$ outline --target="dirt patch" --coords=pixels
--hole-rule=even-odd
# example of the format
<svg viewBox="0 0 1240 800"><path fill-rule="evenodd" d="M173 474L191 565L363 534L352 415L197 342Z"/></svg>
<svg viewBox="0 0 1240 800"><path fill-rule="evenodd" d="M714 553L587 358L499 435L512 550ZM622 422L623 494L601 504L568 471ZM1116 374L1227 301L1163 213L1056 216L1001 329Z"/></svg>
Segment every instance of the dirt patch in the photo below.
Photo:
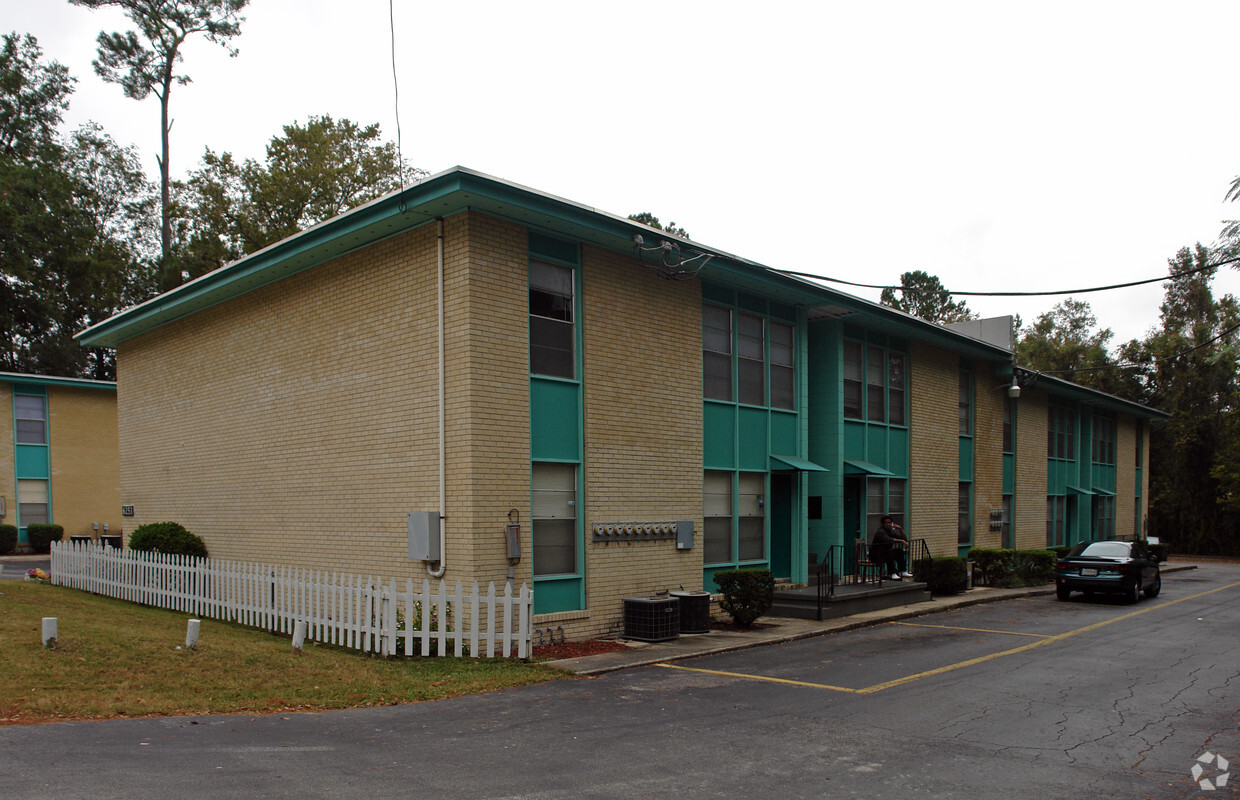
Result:
<svg viewBox="0 0 1240 800"><path fill-rule="evenodd" d="M629 649L627 645L615 640L605 639L591 639L580 641L570 641L561 643L538 646L533 647L533 658L538 659L560 660L600 654Z"/></svg>

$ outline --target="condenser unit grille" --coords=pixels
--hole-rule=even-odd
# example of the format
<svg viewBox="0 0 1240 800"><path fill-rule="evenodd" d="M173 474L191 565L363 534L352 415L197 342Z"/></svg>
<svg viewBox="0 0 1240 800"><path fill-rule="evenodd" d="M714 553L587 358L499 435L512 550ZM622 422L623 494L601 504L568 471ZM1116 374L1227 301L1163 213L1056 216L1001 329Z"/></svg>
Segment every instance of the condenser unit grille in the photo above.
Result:
<svg viewBox="0 0 1240 800"><path fill-rule="evenodd" d="M644 596L624 598L624 625L626 638L640 641L655 642L676 639L679 634L679 598L667 596Z"/></svg>

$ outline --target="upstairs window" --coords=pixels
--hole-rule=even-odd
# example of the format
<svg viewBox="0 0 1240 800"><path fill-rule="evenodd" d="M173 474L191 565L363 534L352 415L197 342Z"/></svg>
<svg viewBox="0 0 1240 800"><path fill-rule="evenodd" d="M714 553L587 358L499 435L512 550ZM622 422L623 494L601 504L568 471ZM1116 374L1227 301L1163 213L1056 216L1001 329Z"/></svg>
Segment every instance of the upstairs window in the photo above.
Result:
<svg viewBox="0 0 1240 800"><path fill-rule="evenodd" d="M733 400L732 387L732 312L728 309L710 305L703 305L703 350L704 396L709 399L729 401Z"/></svg>
<svg viewBox="0 0 1240 800"><path fill-rule="evenodd" d="M962 368L959 373L958 409L959 423L959 435L964 436L971 436L973 431L972 426L972 382L971 371Z"/></svg>
<svg viewBox="0 0 1240 800"><path fill-rule="evenodd" d="M877 344L845 339L843 343L843 413L845 418L902 426L907 424L907 356Z"/></svg>
<svg viewBox="0 0 1240 800"><path fill-rule="evenodd" d="M765 383L765 348L764 321L761 317L737 312L738 344L738 401L744 404L761 405L766 404Z"/></svg>
<svg viewBox="0 0 1240 800"><path fill-rule="evenodd" d="M867 395L867 420L874 422L886 422L885 372L884 353L880 348L867 348L866 371Z"/></svg>
<svg viewBox="0 0 1240 800"><path fill-rule="evenodd" d="M1092 459L1096 464L1115 465L1115 453L1116 423L1114 419L1102 416L1096 416L1094 420L1092 447Z"/></svg>
<svg viewBox="0 0 1240 800"><path fill-rule="evenodd" d="M1003 410L1002 452L1007 454L1014 453L1014 433L1015 411L1015 399L1005 396Z"/></svg>
<svg viewBox="0 0 1240 800"><path fill-rule="evenodd" d="M906 358L903 354L895 353L888 353L888 399L889 421L892 425L903 425L907 424L906 415Z"/></svg>
<svg viewBox="0 0 1240 800"><path fill-rule="evenodd" d="M16 444L47 444L46 405L46 397L16 394L13 398L14 402Z"/></svg>
<svg viewBox="0 0 1240 800"><path fill-rule="evenodd" d="M843 349L843 409L845 418L863 419L862 392L862 356L863 348L861 344L853 341L845 341Z"/></svg>
<svg viewBox="0 0 1240 800"><path fill-rule="evenodd" d="M1048 458L1064 460L1075 460L1075 442L1076 414L1074 410L1068 407L1051 405L1048 409Z"/></svg>
<svg viewBox="0 0 1240 800"><path fill-rule="evenodd" d="M530 372L534 374L571 379L575 378L574 283L574 272L572 268L531 259L529 267Z"/></svg>
<svg viewBox="0 0 1240 800"><path fill-rule="evenodd" d="M776 408L793 409L795 394L795 361L794 330L793 326L771 321L770 326L770 374L771 392L770 405Z"/></svg>

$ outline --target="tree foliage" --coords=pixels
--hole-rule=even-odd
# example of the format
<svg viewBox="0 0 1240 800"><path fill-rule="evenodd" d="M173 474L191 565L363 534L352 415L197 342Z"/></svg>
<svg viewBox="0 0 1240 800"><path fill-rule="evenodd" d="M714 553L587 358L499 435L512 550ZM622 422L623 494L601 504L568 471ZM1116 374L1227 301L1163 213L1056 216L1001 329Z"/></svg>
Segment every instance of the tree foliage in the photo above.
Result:
<svg viewBox="0 0 1240 800"><path fill-rule="evenodd" d="M98 38L98 56L94 63L96 72L103 80L120 85L127 97L141 101L153 93L159 99L161 110L161 153L159 157L161 212L160 238L163 257L167 260L172 245L171 180L169 172L170 130L169 104L173 85L185 85L191 81L188 75L175 71L182 60L181 48L187 39L199 34L227 49L231 57L238 51L228 46L228 40L240 33L241 11L250 0L70 0L70 4L92 8L114 7L122 9L139 30L122 33L101 33ZM175 288L184 277L167 261L162 278L163 289Z"/></svg>
<svg viewBox="0 0 1240 800"><path fill-rule="evenodd" d="M1119 363L1109 352L1109 344L1113 335L1111 330L1100 328L1088 302L1068 298L1056 305L1053 309L1038 316L1031 326L1020 326L1017 331L1016 360L1022 366L1137 401L1141 401L1142 389L1132 373L1115 367Z"/></svg>
<svg viewBox="0 0 1240 800"><path fill-rule="evenodd" d="M150 293L149 271L142 269L152 228L153 196L133 150L120 147L96 125L89 123L65 138L56 132L74 83L61 64L44 63L36 39L9 34L0 50L0 106L6 146L0 153L0 327L0 370L106 379L114 377L113 354L104 348L81 349L72 337L78 331L109 316L124 305L144 299Z"/></svg>
<svg viewBox="0 0 1240 800"><path fill-rule="evenodd" d="M644 211L634 214L630 214L628 219L638 222L679 237L687 239L691 238L689 234L684 228L677 226L675 222L669 222L666 226L661 223L658 217L649 212Z"/></svg>
<svg viewBox="0 0 1240 800"><path fill-rule="evenodd" d="M230 153L205 152L201 166L177 190L177 229L182 269L192 278L393 191L426 173L403 164L393 143L382 141L378 124L362 126L347 119L334 120L330 115L310 117L304 125L296 123L284 126L283 135L274 137L267 146L265 162L248 159L241 163Z"/></svg>
<svg viewBox="0 0 1240 800"><path fill-rule="evenodd" d="M932 322L940 323L955 322L976 319L977 315L968 308L965 302L952 301L950 294L943 286L939 278L919 269L901 274L899 289L887 288L883 290L880 299L881 304L913 315Z"/></svg>

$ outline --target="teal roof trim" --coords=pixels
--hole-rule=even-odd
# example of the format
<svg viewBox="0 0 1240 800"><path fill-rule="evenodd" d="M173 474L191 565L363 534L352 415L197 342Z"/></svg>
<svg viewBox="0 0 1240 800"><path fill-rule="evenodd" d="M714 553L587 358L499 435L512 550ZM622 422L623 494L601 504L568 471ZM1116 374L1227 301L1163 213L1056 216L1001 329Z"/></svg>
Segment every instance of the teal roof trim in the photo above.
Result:
<svg viewBox="0 0 1240 800"><path fill-rule="evenodd" d="M116 383L111 381L104 381L88 379L59 377L18 373L0 372L0 381L16 384L44 386L59 386L96 389L116 392Z"/></svg>

